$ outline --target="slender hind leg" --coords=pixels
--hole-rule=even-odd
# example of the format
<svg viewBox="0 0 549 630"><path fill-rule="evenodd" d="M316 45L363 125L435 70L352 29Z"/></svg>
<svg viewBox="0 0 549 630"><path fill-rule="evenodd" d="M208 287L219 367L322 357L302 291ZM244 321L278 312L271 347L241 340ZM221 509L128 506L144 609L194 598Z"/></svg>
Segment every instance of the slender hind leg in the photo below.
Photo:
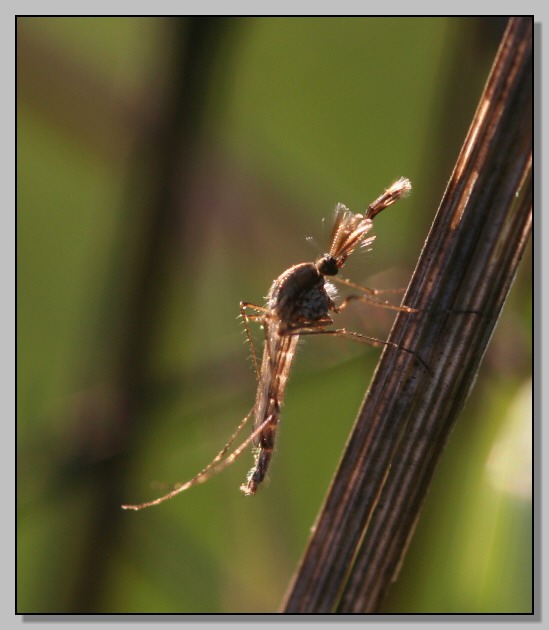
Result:
<svg viewBox="0 0 549 630"><path fill-rule="evenodd" d="M148 502L133 505L129 504L120 506L126 510L132 510L136 511L162 503L172 498L186 490L196 485L201 484L233 463L242 453L261 433L270 421L270 417L256 428L255 428L251 435L247 438L224 459L222 458L228 450L230 446L242 430L252 415L255 408L252 408L220 452L209 464L187 482L178 485L172 490L166 494L158 498Z"/></svg>
<svg viewBox="0 0 549 630"><path fill-rule="evenodd" d="M352 300L360 300L379 307L402 312L414 313L419 311L418 310L408 306L403 305L399 306L381 301L375 297L384 294L393 294L402 293L403 289L374 289L362 286L347 279L334 276L330 280L358 290L362 294L347 296L337 308L338 312L344 310Z"/></svg>
<svg viewBox="0 0 549 630"><path fill-rule="evenodd" d="M340 329L329 330L321 329L317 330L311 329L301 330L290 334L309 335L317 335L321 334L344 337L356 341L363 343L366 343L374 347L379 347L386 346L401 350L410 354L422 365L429 374L432 374L432 370L419 354L410 349L392 342L378 339L364 334L351 331L342 328Z"/></svg>
<svg viewBox="0 0 549 630"><path fill-rule="evenodd" d="M260 377L260 370L255 347L251 334L249 326L249 321L253 320L256 321L263 321L269 312L267 308L248 302L240 301L240 313L245 325L246 336L252 353L252 358L256 374L256 379L259 383ZM255 310L257 314L249 315L247 314L247 309Z"/></svg>

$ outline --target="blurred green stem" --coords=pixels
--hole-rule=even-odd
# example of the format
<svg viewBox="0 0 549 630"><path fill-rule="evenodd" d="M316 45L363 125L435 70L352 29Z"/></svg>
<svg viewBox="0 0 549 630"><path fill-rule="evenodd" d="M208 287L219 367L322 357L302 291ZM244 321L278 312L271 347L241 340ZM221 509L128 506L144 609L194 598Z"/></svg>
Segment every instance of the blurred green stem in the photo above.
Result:
<svg viewBox="0 0 549 630"><path fill-rule="evenodd" d="M149 389L151 350L162 302L169 253L182 246L177 235L186 233L178 227L185 222L186 199L192 177L193 161L203 122L204 104L211 76L212 62L216 57L221 32L226 26L225 19L196 17L164 20L169 29L165 36L171 39L170 76L166 92L154 95L157 101L156 116L141 130L135 151L128 195L136 201L128 204L133 213L129 221L135 222L135 208L143 207L143 214L133 252L124 233L122 260L129 268L128 279L124 281L121 314L111 325L114 372L111 391L112 400L102 409L96 409L90 397L87 408L82 410L87 426L106 427L101 453L91 453L92 461L78 460L81 475L88 477L92 503L77 578L73 584L68 613L102 613L103 586L113 548L121 542L122 519L126 517L119 506L125 501L125 474L128 468L124 455L130 443L145 434L147 393ZM186 261L191 259L190 252L184 246ZM189 243L197 238L194 234L187 237ZM112 279L121 286L120 277Z"/></svg>

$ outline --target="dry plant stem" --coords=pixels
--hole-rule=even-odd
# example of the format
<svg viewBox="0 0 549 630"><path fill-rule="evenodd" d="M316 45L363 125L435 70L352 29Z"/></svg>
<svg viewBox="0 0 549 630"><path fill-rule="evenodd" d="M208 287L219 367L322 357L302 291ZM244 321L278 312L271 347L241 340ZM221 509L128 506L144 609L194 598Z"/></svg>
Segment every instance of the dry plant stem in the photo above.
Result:
<svg viewBox="0 0 549 630"><path fill-rule="evenodd" d="M408 353L385 349L314 530L313 534L281 609L288 613L375 612L399 569L436 465L456 419L474 383L478 369L531 232L531 209L532 21L528 18L511 18L477 110L408 291L403 302L422 311L418 314L399 313L389 340L419 353L432 369L431 375Z"/></svg>

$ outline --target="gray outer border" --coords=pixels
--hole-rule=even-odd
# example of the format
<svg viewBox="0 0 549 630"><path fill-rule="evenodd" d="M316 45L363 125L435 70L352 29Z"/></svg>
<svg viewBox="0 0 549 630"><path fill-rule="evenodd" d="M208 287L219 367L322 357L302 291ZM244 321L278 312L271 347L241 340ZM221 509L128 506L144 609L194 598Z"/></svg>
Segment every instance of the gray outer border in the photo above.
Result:
<svg viewBox="0 0 549 630"><path fill-rule="evenodd" d="M542 621L542 606L543 598L541 572L545 559L542 555L541 526L543 521L541 497L542 451L548 451L542 445L542 400L540 382L542 357L547 349L542 334L542 319L543 305L538 297L534 302L534 334L536 341L534 356L534 443L534 588L533 592L535 611L534 615L329 615L171 615L15 615L15 583L13 567L9 561L3 563L1 627L8 629L22 623L39 623L47 626L61 624L68 629L81 623L110 625L124 623L149 624L152 629L159 623L183 622L187 628L206 628L211 625L223 623L224 627L238 627L243 623L283 623L289 627L304 623L314 623L336 625L343 622L367 624L372 628L381 623L385 629L404 623L416 627L435 622L438 627L455 627L462 624L499 622L519 626ZM534 154L534 296L542 296L542 272L545 265L542 257L541 244L549 240L547 222L543 226L541 184L543 180L541 153L543 142L541 119L543 95L542 67L547 73L548 63L542 47L542 26L547 8L540 3L531 3L539 6L523 7L525 14L534 14L534 113L535 133ZM161 14L179 14L183 9L190 14L215 14L257 15L258 7L249 3L210 3L205 12L204 5L195 1L182 3L170 0L154 4ZM15 293L15 216L7 212L1 216L4 245L1 251L8 262L1 267L3 285ZM314 2L294 2L278 3L262 9L264 14L291 15L335 15L333 4ZM7 49L2 61L6 76L12 76L15 90L15 11L1 18L2 46ZM100 0L88 5L94 12L88 15L149 15L150 3L132 2L133 13L125 13L126 3ZM3 385L6 416L15 418L15 377L11 358L8 352L5 357ZM15 164L12 148L9 141L3 145L4 167L0 172L6 180L2 190L12 192L15 207ZM9 439L15 427L6 421L2 427L11 433L3 444L8 453L3 459L3 468L9 468L3 479L8 479L15 472L13 441ZM15 95L3 101L5 138L14 137ZM89 14L81 2L78 7L65 1L47 4L51 15ZM492 2L485 5L463 1L459 3L460 15L495 15ZM15 519L3 524L4 559L14 557ZM9 314L3 313L2 335L5 339L4 348L12 347L12 332L15 328L15 309ZM414 2L415 15L441 15L440 6L430 2ZM40 15L45 6L38 2L25 2L16 15ZM499 1L497 15L516 14L517 4ZM400 1L390 4L396 15L407 15L411 4ZM359 15L364 6L350 2L345 7L350 15ZM15 500L15 489L12 485L12 492Z"/></svg>

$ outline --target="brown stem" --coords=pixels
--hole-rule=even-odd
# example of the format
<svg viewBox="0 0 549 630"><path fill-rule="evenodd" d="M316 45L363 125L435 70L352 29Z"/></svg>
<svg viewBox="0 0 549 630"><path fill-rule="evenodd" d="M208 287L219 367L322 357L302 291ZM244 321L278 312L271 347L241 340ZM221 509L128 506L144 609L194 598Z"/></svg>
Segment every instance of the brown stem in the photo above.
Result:
<svg viewBox="0 0 549 630"><path fill-rule="evenodd" d="M409 354L386 347L309 542L283 603L284 612L375 612L397 573L414 530L434 470L454 424L475 381L479 366L511 285L531 230L532 19L511 17L475 115L403 303L422 311L418 314L399 313L389 340L420 354L432 369L431 375Z"/></svg>

